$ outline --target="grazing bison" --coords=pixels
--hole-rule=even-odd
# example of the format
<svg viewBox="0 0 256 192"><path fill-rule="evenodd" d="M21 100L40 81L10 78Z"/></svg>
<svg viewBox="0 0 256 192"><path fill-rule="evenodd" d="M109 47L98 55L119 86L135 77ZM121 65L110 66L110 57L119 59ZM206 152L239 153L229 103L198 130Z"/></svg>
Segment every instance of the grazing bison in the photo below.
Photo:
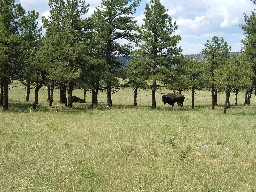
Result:
<svg viewBox="0 0 256 192"><path fill-rule="evenodd" d="M181 94L177 93L168 93L167 95L163 95L162 98L162 100L164 104L168 103L168 104L172 105L173 108L175 102L178 102L176 103L180 106L183 106L183 103L185 99L185 96Z"/></svg>
<svg viewBox="0 0 256 192"><path fill-rule="evenodd" d="M72 102L85 103L85 100L80 98L76 96L72 96Z"/></svg>

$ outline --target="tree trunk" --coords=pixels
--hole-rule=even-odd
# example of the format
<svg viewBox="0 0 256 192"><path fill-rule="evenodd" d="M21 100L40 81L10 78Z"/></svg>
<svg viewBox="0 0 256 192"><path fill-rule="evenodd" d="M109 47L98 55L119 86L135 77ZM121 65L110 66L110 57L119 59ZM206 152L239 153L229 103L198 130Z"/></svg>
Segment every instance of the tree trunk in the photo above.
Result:
<svg viewBox="0 0 256 192"><path fill-rule="evenodd" d="M98 94L96 90L96 89L93 88L92 91L92 106L91 104L92 108L96 105L97 105L98 101L97 97L99 96L97 96Z"/></svg>
<svg viewBox="0 0 256 192"><path fill-rule="evenodd" d="M98 90L95 88L93 88L92 91L92 103L91 107L93 108L94 106L98 104Z"/></svg>
<svg viewBox="0 0 256 192"><path fill-rule="evenodd" d="M68 107L72 108L72 104L73 102L72 98L73 86L73 82L69 82L69 83L68 87L69 85L68 90Z"/></svg>
<svg viewBox="0 0 256 192"><path fill-rule="evenodd" d="M195 95L195 88L196 87L192 86L192 109L194 109L194 105Z"/></svg>
<svg viewBox="0 0 256 192"><path fill-rule="evenodd" d="M84 99L83 99L86 104L86 99L87 91L84 87Z"/></svg>
<svg viewBox="0 0 256 192"><path fill-rule="evenodd" d="M215 88L213 84L211 89L212 97L212 109L215 109Z"/></svg>
<svg viewBox="0 0 256 192"><path fill-rule="evenodd" d="M26 101L29 101L30 97L31 83L29 79L27 80L26 89Z"/></svg>
<svg viewBox="0 0 256 192"><path fill-rule="evenodd" d="M107 103L109 107L112 107L112 96L111 89L111 85L108 85L107 88Z"/></svg>
<svg viewBox="0 0 256 192"><path fill-rule="evenodd" d="M216 107L218 104L218 96L217 98L218 93L216 89L215 88L214 95L214 102Z"/></svg>
<svg viewBox="0 0 256 192"><path fill-rule="evenodd" d="M38 97L39 93L39 91L43 86L44 81L45 83L46 76L45 72L41 72L42 80L41 80L37 82L36 81L35 94L35 100L33 104L33 109L36 110L37 108L38 102L39 98L38 100L39 95Z"/></svg>
<svg viewBox="0 0 256 192"><path fill-rule="evenodd" d="M36 110L37 108L39 97L39 90L41 89L42 85L41 83L37 83L35 90L35 100L33 104L33 110Z"/></svg>
<svg viewBox="0 0 256 192"><path fill-rule="evenodd" d="M113 74L113 65L112 67L113 60L112 55L113 45L113 41L114 40L110 39L107 41L106 48L106 60L108 67L108 73ZM111 77L109 80L108 78L107 87L107 103L108 107L112 108L112 91L111 93L112 86L112 82ZM111 36L113 31L112 30L112 29L108 31L108 35L110 35Z"/></svg>
<svg viewBox="0 0 256 192"><path fill-rule="evenodd" d="M4 88L3 84L3 80L1 77L1 87L0 100L0 104L2 107L3 103L3 92L4 92L3 88Z"/></svg>
<svg viewBox="0 0 256 192"><path fill-rule="evenodd" d="M251 97L252 89L247 89L245 93L245 98L244 105L250 105L250 101Z"/></svg>
<svg viewBox="0 0 256 192"><path fill-rule="evenodd" d="M60 103L65 104L65 106L67 106L67 102L66 93L67 89L66 91L66 84L64 83L60 83L59 87L60 85Z"/></svg>
<svg viewBox="0 0 256 192"><path fill-rule="evenodd" d="M137 102L138 88L136 86L134 89L134 106L137 106Z"/></svg>
<svg viewBox="0 0 256 192"><path fill-rule="evenodd" d="M36 85L35 92L35 99L34 103L37 105L38 105L39 95L39 91L41 87L37 86Z"/></svg>
<svg viewBox="0 0 256 192"><path fill-rule="evenodd" d="M49 82L49 87L50 91L48 92L50 92L49 97L49 106L52 107L53 100L54 90L54 82Z"/></svg>
<svg viewBox="0 0 256 192"><path fill-rule="evenodd" d="M47 101L50 101L51 93L51 83L49 80L47 83L47 92L48 94Z"/></svg>
<svg viewBox="0 0 256 192"><path fill-rule="evenodd" d="M156 107L156 82L154 79L152 86L152 109L155 109Z"/></svg>
<svg viewBox="0 0 256 192"><path fill-rule="evenodd" d="M7 77L3 77L2 79L3 93L2 100L3 98L3 111L7 111L8 109L8 90L9 92L8 88L9 82Z"/></svg>
<svg viewBox="0 0 256 192"><path fill-rule="evenodd" d="M226 98L224 106L224 113L226 114L227 107L228 108L230 108L230 89L228 86L226 89Z"/></svg>
<svg viewBox="0 0 256 192"><path fill-rule="evenodd" d="M245 94L244 105L248 104L248 106L250 102L249 101L248 95L246 90Z"/></svg>
<svg viewBox="0 0 256 192"><path fill-rule="evenodd" d="M239 104L238 103L238 91L240 90L236 89L235 90L235 105Z"/></svg>
<svg viewBox="0 0 256 192"><path fill-rule="evenodd" d="M214 85L213 84L211 89L213 90L211 90L212 96L212 109L215 109L215 106L217 106L217 88L216 90Z"/></svg>

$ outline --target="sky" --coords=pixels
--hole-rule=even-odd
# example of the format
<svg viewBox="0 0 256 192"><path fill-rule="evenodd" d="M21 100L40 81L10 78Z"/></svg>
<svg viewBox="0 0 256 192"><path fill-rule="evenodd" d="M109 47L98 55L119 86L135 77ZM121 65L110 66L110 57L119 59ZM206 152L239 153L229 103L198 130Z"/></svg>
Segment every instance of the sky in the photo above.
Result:
<svg viewBox="0 0 256 192"><path fill-rule="evenodd" d="M183 54L197 54L201 52L207 40L211 40L213 36L223 37L228 44L233 52L239 52L243 46L241 41L244 37L243 31L240 26L240 25L244 23L244 13L247 15L251 15L251 13L256 7L250 0L161 0L161 2L168 10L168 14L172 17L173 21L176 21L178 26L176 33L180 35L182 39L179 44L183 50ZM18 0L27 11L35 10L40 13L40 17L49 15L49 11L48 0ZM146 3L149 3L149 0L141 0L140 6L137 10L135 17L139 24L143 23L145 7ZM90 6L88 17L92 14L96 7L100 5L101 0L88 0L87 2Z"/></svg>

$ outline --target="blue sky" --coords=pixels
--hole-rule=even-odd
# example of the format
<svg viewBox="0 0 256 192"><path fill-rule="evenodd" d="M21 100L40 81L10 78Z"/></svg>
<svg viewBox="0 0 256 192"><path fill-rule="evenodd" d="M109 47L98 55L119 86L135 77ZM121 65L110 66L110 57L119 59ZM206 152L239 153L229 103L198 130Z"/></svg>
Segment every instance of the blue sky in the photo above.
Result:
<svg viewBox="0 0 256 192"><path fill-rule="evenodd" d="M182 38L180 44L184 54L197 54L203 49L205 42L215 36L223 37L231 47L232 51L240 51L242 47L241 40L244 38L242 29L239 26L244 23L244 12L249 16L256 6L249 0L174 0L161 0L161 2L168 10L169 15L176 21L179 26L177 32ZM26 10L35 10L39 12L41 17L43 15L45 16L49 15L48 0L20 0L21 3ZM136 18L141 25L144 16L143 13L145 9L145 4L150 2L148 0L142 0L141 5L136 14ZM90 15L101 2L101 0L90 0L86 1L91 5L88 15Z"/></svg>

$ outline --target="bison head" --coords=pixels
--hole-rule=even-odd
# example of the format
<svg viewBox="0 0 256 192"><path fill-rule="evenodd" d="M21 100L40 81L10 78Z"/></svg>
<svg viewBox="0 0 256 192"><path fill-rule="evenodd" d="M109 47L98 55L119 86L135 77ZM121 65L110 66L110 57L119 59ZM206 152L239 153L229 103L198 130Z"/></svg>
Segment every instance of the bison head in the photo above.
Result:
<svg viewBox="0 0 256 192"><path fill-rule="evenodd" d="M168 102L168 98L167 95L163 95L162 98L163 103L166 104Z"/></svg>

